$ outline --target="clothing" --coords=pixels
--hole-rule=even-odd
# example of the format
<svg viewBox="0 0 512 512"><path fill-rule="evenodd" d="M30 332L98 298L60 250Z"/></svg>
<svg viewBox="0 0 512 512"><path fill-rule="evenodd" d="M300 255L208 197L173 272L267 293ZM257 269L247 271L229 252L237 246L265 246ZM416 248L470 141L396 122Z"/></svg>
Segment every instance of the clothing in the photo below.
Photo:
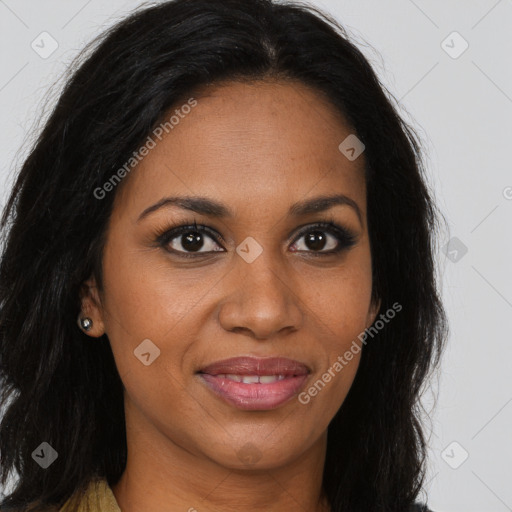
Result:
<svg viewBox="0 0 512 512"><path fill-rule="evenodd" d="M87 512L84 506L87 500L91 500L91 512L121 512L114 495L106 480L103 479L92 482L83 497L78 512ZM410 508L409 512L434 512L427 508L425 505L417 503ZM69 503L69 499L59 511L60 512L68 512L67 505Z"/></svg>
<svg viewBox="0 0 512 512"><path fill-rule="evenodd" d="M86 512L87 510L86 506L89 501L90 512L94 512L98 511L105 512L121 512L121 510L110 487L105 479L96 479L91 482L85 492L82 496L80 501L80 505L76 512ZM71 497L59 510L59 512L67 512L71 510L70 503L73 497Z"/></svg>
<svg viewBox="0 0 512 512"><path fill-rule="evenodd" d="M90 483L88 488L82 498L78 512L86 512L85 504L89 499L91 504L91 512L121 512L114 495L106 480L104 479L100 479ZM425 505L417 503L411 507L410 512L434 512L427 508ZM69 510L68 505L70 500L68 500L58 512L66 512Z"/></svg>
<svg viewBox="0 0 512 512"><path fill-rule="evenodd" d="M77 512L88 512L87 505L89 502L89 512L121 512L111 488L105 479L98 479L91 481L85 492L81 494L79 505ZM66 501L66 502L58 511L53 508L48 510L48 512L70 512L71 508L71 502L75 495ZM433 512L424 505L417 503L410 508L409 512ZM9 508L1 508L0 512L8 512Z"/></svg>

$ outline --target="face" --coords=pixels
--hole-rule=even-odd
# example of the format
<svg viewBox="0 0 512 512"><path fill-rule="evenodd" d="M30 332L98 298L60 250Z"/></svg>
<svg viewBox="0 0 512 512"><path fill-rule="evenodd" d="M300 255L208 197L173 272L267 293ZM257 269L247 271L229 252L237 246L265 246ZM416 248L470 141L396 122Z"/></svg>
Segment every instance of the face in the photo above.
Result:
<svg viewBox="0 0 512 512"><path fill-rule="evenodd" d="M371 305L371 255L367 229L364 154L350 161L337 147L352 132L341 117L319 93L295 82L261 82L250 84L223 83L194 96L197 102L156 145L119 185L108 229L103 261L104 289L99 295L91 277L91 293L83 298L83 308L94 321L92 337L107 333L125 390L125 410L132 427L155 432L155 436L228 468L244 468L249 459L260 468L273 468L290 462L325 440L327 426L345 399L357 371L361 353L352 349L352 358L339 371L340 360L375 317L379 307ZM213 363L236 357L265 359L245 360L212 369ZM183 204L165 198L186 198L194 196L214 203L189 201ZM317 198L339 196L334 202L318 202Z"/></svg>

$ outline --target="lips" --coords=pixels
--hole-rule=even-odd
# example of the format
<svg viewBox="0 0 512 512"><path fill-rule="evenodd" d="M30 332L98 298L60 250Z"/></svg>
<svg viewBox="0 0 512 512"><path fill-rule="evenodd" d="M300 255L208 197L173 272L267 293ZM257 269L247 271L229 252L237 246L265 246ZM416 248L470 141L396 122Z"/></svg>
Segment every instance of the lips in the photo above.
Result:
<svg viewBox="0 0 512 512"><path fill-rule="evenodd" d="M212 375L240 375L267 376L271 375L298 376L302 376L310 373L310 369L304 364L298 361L281 357L264 358L246 357L236 357L212 363L199 371L202 373Z"/></svg>
<svg viewBox="0 0 512 512"><path fill-rule="evenodd" d="M308 377L310 370L306 365L298 361L286 358L270 358L238 357L216 362L205 367L198 372L200 379L215 395L236 408L246 410L269 410L274 409L282 405L298 394Z"/></svg>

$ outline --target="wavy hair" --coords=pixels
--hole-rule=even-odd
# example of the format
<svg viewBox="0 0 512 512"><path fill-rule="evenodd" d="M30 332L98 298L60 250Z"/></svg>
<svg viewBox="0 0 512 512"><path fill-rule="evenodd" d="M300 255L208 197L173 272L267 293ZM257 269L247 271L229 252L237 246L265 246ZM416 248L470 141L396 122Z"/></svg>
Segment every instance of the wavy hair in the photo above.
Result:
<svg viewBox="0 0 512 512"><path fill-rule="evenodd" d="M98 476L115 485L125 469L127 450L122 385L106 334L102 343L90 343L88 336L77 328L80 284L93 273L101 290L104 237L116 191L99 200L93 194L127 161L172 107L203 85L223 81L292 80L311 86L340 113L366 147L364 155L369 234L372 254L373 300L381 299L381 312L398 302L403 310L363 348L358 372L345 400L328 427L328 446L322 481L333 512L403 512L413 505L424 484L427 446L420 403L425 384L439 365L449 328L438 290L435 261L440 215L427 182L419 137L393 107L393 97L380 82L367 59L351 40L345 29L328 15L305 3L268 0L171 0L136 10L90 43L73 63L60 95L19 171L0 223L4 243L0 263L0 403L3 413L0 425L1 481L4 486L11 475L18 480L1 505L34 510L60 505ZM45 440L60 454L47 471L35 464L31 453Z"/></svg>

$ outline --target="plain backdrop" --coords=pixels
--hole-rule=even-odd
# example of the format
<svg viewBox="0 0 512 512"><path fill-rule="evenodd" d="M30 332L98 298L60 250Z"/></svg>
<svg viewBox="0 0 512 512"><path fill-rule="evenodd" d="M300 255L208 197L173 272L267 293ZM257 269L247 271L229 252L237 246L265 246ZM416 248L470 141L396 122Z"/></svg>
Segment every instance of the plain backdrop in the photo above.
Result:
<svg viewBox="0 0 512 512"><path fill-rule="evenodd" d="M450 338L439 376L424 401L433 428L430 435L429 474L423 490L434 512L512 512L512 439L512 338L509 330L512 317L511 225L512 211L512 169L509 157L512 145L512 0L387 0L313 0L309 3L326 10L342 23L374 67L384 85L400 103L401 115L418 131L425 147L428 175L438 203L450 226L443 235L437 257L443 298L450 322ZM43 106L48 106L60 89L58 84L50 97L46 93L84 44L142 3L138 1L62 0L0 0L0 104L2 117L0 140L0 206L4 205L13 177L37 132Z"/></svg>

